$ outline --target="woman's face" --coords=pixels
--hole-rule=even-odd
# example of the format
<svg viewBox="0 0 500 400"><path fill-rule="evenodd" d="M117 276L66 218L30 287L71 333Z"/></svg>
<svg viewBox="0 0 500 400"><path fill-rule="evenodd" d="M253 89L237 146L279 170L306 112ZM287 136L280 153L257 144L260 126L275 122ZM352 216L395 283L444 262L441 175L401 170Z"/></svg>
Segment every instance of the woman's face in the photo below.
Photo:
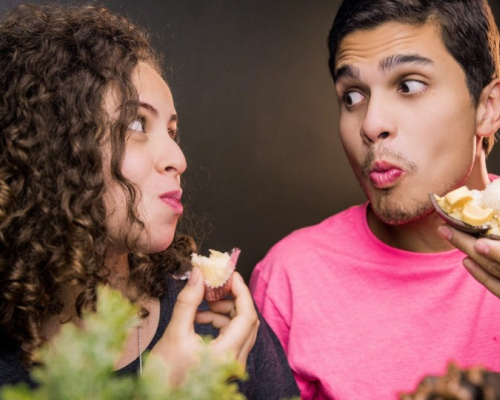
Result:
<svg viewBox="0 0 500 400"><path fill-rule="evenodd" d="M147 253L155 253L165 249L172 243L178 218L183 212L181 200L180 175L186 170L186 161L184 155L175 140L177 129L177 116L171 92L167 84L151 66L140 62L133 74L132 79L139 95L138 118L129 127L129 133L121 169L123 176L135 185L138 190L137 215L144 224L146 229L141 231L136 223L132 228L127 221L127 200L122 188L111 176L109 172L105 173L107 188L104 198L108 216L106 223L114 251L126 251L125 239L130 233L132 238L138 237L138 250ZM118 103L115 92L111 91L106 99L106 106L112 117L116 111ZM109 161L110 151L105 149Z"/></svg>

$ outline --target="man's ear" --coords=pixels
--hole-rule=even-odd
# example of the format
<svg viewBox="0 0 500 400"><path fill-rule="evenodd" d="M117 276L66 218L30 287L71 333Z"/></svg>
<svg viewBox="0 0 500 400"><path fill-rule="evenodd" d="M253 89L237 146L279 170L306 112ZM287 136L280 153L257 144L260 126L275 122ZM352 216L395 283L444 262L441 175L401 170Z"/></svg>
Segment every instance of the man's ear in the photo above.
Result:
<svg viewBox="0 0 500 400"><path fill-rule="evenodd" d="M494 134L500 127L500 79L495 79L483 89L479 101L476 112L476 135L483 137L488 137Z"/></svg>

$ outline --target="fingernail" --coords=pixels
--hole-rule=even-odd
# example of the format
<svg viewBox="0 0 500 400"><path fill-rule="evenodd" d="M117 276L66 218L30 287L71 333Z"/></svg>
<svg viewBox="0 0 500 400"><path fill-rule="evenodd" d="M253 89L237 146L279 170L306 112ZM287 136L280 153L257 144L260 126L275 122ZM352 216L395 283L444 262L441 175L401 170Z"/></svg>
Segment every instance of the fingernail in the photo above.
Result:
<svg viewBox="0 0 500 400"><path fill-rule="evenodd" d="M240 274L236 271L234 271L232 275L233 279L234 277L238 277L235 279L238 279L243 280L243 279Z"/></svg>
<svg viewBox="0 0 500 400"><path fill-rule="evenodd" d="M477 241L474 246L476 251L481 254L485 255L489 253L490 249L488 245L485 243L481 241Z"/></svg>
<svg viewBox="0 0 500 400"><path fill-rule="evenodd" d="M468 271L473 270L477 268L478 268L478 266L474 261L469 258L465 258L463 261L463 264Z"/></svg>
<svg viewBox="0 0 500 400"><path fill-rule="evenodd" d="M449 228L445 226L442 226L438 228L438 234L443 238L447 240L450 240L452 237L452 232Z"/></svg>
<svg viewBox="0 0 500 400"><path fill-rule="evenodd" d="M200 277L201 272L200 271L198 268L194 267L191 272L188 281L188 285L195 285L198 281Z"/></svg>

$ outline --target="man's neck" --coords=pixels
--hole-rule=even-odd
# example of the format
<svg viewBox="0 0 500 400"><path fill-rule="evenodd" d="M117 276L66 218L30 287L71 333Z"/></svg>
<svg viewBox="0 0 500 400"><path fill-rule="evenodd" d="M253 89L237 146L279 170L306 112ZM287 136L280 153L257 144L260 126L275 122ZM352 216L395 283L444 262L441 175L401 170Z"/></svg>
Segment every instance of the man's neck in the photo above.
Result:
<svg viewBox="0 0 500 400"><path fill-rule="evenodd" d="M375 236L384 243L395 248L408 251L422 253L432 253L452 250L454 247L438 235L437 230L444 222L433 212L428 215L417 220L409 223L398 225L391 225L381 222L370 207L367 208L367 215L368 225Z"/></svg>

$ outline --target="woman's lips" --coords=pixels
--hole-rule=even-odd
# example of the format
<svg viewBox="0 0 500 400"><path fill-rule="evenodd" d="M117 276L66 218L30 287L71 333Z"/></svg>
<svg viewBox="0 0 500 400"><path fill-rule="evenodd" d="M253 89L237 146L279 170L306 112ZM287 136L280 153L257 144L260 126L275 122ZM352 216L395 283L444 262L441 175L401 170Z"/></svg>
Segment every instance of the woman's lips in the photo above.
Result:
<svg viewBox="0 0 500 400"><path fill-rule="evenodd" d="M181 202L182 192L183 191L177 190L165 193L161 195L160 194L160 199L166 204L172 208L176 213L181 214L182 214L183 210L183 206Z"/></svg>
<svg viewBox="0 0 500 400"><path fill-rule="evenodd" d="M381 162L375 164L373 169L369 174L370 179L374 187L380 189L385 189L393 186L396 182L400 180L404 172L403 170L396 166Z"/></svg>

